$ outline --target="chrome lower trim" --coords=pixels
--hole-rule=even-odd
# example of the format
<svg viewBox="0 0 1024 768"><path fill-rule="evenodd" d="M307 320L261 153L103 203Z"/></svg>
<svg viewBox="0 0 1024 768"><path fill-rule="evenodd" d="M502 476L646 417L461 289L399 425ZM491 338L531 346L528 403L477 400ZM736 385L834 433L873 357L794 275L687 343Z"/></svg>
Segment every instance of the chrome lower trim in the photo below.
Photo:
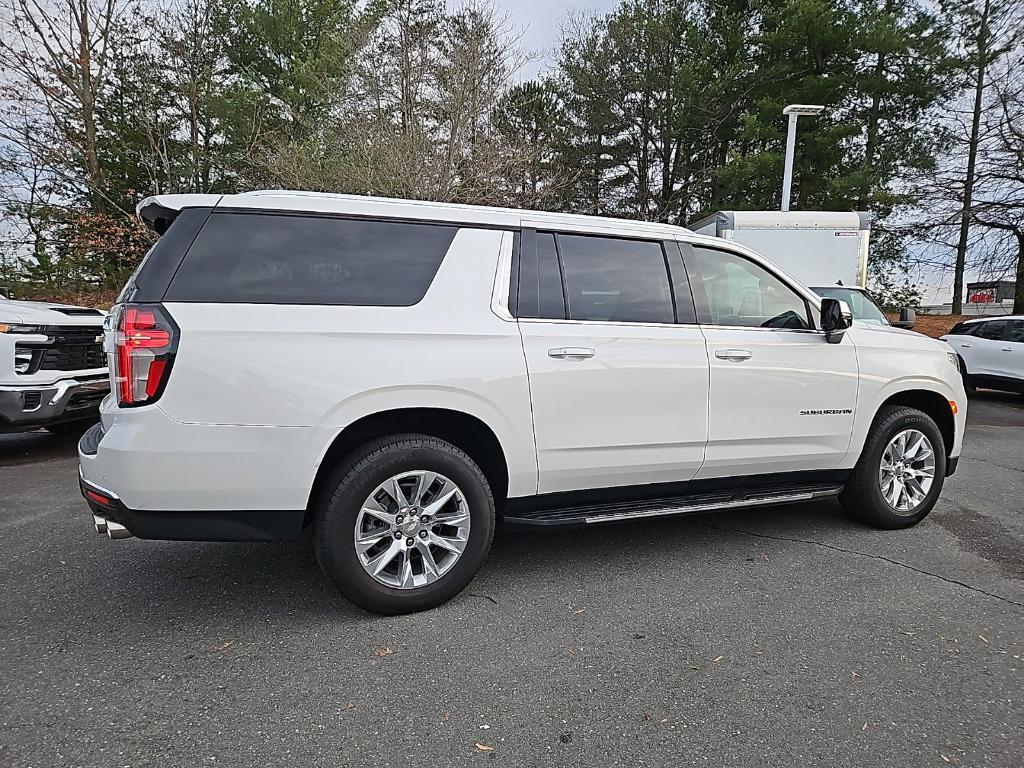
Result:
<svg viewBox="0 0 1024 768"><path fill-rule="evenodd" d="M126 527L112 520L107 519L106 522L106 532L109 538L113 540L117 540L131 538L133 535Z"/></svg>
<svg viewBox="0 0 1024 768"><path fill-rule="evenodd" d="M809 491L787 494L776 494L744 499L692 504L682 504L615 514L585 517L585 523L590 524L691 513L743 508L809 501L814 499L836 496L842 488L831 488L818 491Z"/></svg>

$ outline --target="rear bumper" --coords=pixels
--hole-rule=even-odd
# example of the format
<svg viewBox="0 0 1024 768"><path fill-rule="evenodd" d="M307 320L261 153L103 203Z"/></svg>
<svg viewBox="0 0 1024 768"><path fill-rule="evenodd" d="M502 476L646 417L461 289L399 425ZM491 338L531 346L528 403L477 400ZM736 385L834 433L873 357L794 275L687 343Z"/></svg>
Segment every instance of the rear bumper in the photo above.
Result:
<svg viewBox="0 0 1024 768"><path fill-rule="evenodd" d="M88 378L68 378L46 385L0 385L0 432L22 431L64 422L89 418L97 413L99 403L109 391L109 379L105 376Z"/></svg>
<svg viewBox="0 0 1024 768"><path fill-rule="evenodd" d="M300 537L305 518L305 510L195 510L183 511L141 510L129 508L115 491L86 478L82 464L95 458L100 449L104 435L103 424L96 424L83 435L79 443L80 471L80 490L92 513L97 532L107 534L112 538L125 538L130 535L143 539L187 541L256 541L293 540Z"/></svg>

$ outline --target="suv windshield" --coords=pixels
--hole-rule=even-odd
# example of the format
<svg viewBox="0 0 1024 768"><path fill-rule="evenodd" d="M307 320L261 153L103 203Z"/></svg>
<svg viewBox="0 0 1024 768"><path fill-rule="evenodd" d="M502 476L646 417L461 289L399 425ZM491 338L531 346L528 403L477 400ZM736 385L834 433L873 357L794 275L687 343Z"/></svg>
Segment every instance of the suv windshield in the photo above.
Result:
<svg viewBox="0 0 1024 768"><path fill-rule="evenodd" d="M850 308L854 319L862 322L889 325L889 321L867 292L863 290L839 286L828 286L811 288L820 296L846 301Z"/></svg>

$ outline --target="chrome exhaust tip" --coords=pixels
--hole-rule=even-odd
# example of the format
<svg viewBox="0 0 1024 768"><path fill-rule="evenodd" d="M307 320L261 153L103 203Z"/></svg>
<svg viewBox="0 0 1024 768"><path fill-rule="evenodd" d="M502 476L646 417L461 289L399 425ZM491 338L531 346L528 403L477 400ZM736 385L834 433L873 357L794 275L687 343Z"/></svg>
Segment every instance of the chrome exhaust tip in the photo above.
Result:
<svg viewBox="0 0 1024 768"><path fill-rule="evenodd" d="M132 537L133 534L124 526L112 520L106 520L106 531L109 538L113 540L124 539Z"/></svg>
<svg viewBox="0 0 1024 768"><path fill-rule="evenodd" d="M108 530L108 525L106 519L97 514L93 514L93 520L96 532L99 534L105 534Z"/></svg>

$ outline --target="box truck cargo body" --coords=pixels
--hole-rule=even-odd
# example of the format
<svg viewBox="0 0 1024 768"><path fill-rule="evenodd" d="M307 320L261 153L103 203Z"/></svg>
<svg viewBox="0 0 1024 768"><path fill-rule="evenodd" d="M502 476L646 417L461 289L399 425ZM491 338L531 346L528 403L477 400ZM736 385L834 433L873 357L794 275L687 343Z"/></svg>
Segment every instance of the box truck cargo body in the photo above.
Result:
<svg viewBox="0 0 1024 768"><path fill-rule="evenodd" d="M760 211L720 211L688 226L695 232L735 241L749 247L770 259L788 273L808 286L834 285L841 281L843 285L866 287L868 250L870 231L870 214L862 212Z"/></svg>

